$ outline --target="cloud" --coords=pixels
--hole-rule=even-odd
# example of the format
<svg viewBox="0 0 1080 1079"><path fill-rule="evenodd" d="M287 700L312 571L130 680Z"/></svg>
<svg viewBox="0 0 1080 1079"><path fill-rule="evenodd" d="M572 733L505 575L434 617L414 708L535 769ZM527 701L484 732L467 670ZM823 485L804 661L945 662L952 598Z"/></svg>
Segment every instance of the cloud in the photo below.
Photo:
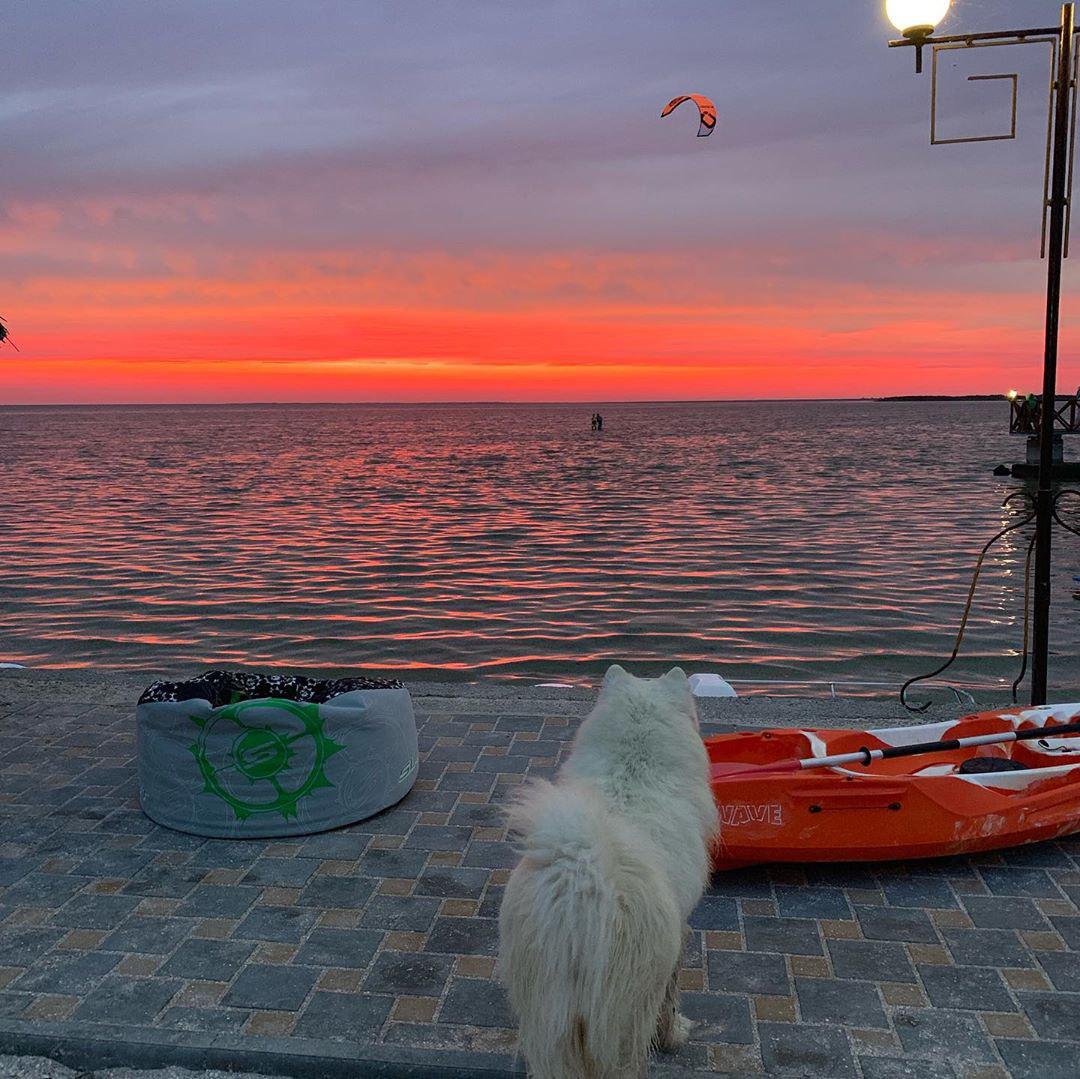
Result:
<svg viewBox="0 0 1080 1079"><path fill-rule="evenodd" d="M1037 355L1041 277L1036 254L1043 124L1041 52L1011 58L1025 78L1020 143L929 150L926 132L927 80L912 77L909 54L889 51L878 5L829 0L796 6L782 1L683 0L672 3L489 2L206 0L152 6L137 0L14 4L0 80L5 182L0 187L0 296L27 355L48 363L161 358L223 364L229 356L280 365L450 358L479 366L707 362L768 382L758 358L788 348L807 364L836 358L830 386L857 392L872 379L849 356L874 356L972 372L973 354L991 371L999 356ZM713 94L720 109L720 128L710 140L695 139L693 117L657 115L669 96L691 89ZM971 57L962 56L947 85L950 123L994 122L987 100L958 96ZM1004 0L955 5L955 23L992 25L1013 10ZM1031 18L1056 19L1057 3L1032 0Z"/></svg>

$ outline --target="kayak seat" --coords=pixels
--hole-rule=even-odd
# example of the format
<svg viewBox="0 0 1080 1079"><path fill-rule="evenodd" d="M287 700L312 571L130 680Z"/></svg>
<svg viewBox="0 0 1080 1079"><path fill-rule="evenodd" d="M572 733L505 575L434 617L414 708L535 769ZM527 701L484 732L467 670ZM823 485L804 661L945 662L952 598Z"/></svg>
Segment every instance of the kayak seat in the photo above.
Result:
<svg viewBox="0 0 1080 1079"><path fill-rule="evenodd" d="M1027 766L1020 762L1009 758L1000 757L976 756L963 762L957 770L958 774L972 775L1027 770Z"/></svg>

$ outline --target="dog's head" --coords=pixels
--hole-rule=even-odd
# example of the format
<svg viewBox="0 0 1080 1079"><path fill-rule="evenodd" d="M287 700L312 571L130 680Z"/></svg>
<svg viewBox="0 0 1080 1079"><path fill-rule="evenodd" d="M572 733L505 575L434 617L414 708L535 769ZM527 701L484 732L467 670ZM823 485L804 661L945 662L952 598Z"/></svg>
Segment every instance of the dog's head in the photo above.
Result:
<svg viewBox="0 0 1080 1079"><path fill-rule="evenodd" d="M684 671L676 666L659 678L643 679L633 676L618 664L612 664L604 676L600 694L601 701L622 695L643 696L667 705L690 720L696 730L700 728L695 699Z"/></svg>

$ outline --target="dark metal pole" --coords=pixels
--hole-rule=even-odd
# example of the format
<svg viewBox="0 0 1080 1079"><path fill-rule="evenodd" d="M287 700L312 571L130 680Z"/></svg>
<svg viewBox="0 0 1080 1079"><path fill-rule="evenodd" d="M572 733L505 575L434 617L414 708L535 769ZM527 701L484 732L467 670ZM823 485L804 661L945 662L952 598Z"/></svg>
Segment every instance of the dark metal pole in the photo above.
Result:
<svg viewBox="0 0 1080 1079"><path fill-rule="evenodd" d="M1044 374L1041 408L1039 477L1037 497L1031 700L1032 705L1046 704L1049 645L1049 622L1051 599L1051 540L1053 499L1052 486L1053 444L1063 251L1064 244L1070 132L1070 102L1075 11L1073 3L1064 3L1062 10L1057 78L1055 86L1052 181L1051 185Z"/></svg>

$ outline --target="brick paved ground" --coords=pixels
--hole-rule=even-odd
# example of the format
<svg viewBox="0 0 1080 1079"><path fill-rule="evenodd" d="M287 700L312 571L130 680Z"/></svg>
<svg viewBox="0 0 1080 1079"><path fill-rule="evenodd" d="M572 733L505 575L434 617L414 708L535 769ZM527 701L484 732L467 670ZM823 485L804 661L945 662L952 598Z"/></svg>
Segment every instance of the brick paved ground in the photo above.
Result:
<svg viewBox="0 0 1080 1079"><path fill-rule="evenodd" d="M356 827L292 841L207 841L158 828L140 813L135 797L131 708L47 703L0 708L0 1052L62 1052L75 1061L88 1046L105 1063L181 1062L327 1076L358 1058L378 1064L377 1074L512 1074L514 1035L503 992L492 980L500 893L514 859L501 824L499 802L527 776L551 774L578 721L550 716L421 714L422 767L417 787L401 805ZM704 1071L897 1078L1080 1075L1080 839L982 857L894 866L772 869L719 876L694 915L692 941L683 975L685 1010L696 1022L692 1043L677 1057L656 1060L651 1075Z"/></svg>

